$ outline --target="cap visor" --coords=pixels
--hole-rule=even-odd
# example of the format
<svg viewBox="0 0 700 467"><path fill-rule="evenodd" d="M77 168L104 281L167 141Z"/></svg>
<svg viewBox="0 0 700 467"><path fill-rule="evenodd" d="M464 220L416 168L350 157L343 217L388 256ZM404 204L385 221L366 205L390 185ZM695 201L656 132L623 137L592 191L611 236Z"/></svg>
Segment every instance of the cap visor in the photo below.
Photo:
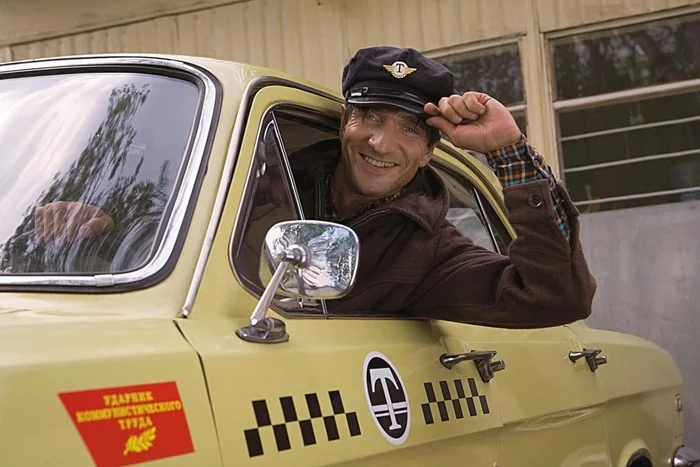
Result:
<svg viewBox="0 0 700 467"><path fill-rule="evenodd" d="M360 106L377 106L390 107L409 112L417 115L422 118L426 118L430 116L424 112L424 106L412 101L405 100L398 98L392 98L376 96L367 96L365 97L351 97L345 100L347 103Z"/></svg>

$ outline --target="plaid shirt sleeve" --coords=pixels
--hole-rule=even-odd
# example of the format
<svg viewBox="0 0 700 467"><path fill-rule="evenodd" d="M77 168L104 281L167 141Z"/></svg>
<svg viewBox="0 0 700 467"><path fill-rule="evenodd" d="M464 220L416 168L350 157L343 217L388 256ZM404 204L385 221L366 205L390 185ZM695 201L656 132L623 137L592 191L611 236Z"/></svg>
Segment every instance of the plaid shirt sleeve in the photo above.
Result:
<svg viewBox="0 0 700 467"><path fill-rule="evenodd" d="M526 138L522 136L519 142L499 149L486 154L487 161L494 171L503 187L511 186L543 179L548 180L554 207L554 212L558 225L564 236L568 239L570 234L568 219L556 188L556 181L548 165L534 147L530 145Z"/></svg>

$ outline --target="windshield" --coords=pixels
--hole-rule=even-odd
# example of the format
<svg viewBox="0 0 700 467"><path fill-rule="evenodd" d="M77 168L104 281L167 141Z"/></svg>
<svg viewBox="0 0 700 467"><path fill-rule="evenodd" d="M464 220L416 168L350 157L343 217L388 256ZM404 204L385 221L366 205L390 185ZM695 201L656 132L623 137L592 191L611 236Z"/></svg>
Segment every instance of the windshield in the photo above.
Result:
<svg viewBox="0 0 700 467"><path fill-rule="evenodd" d="M84 274L125 272L136 269L148 262L157 244L160 225L164 225L197 112L199 93L196 85L180 79L141 73L94 72L15 77L0 80L0 232L0 274Z"/></svg>

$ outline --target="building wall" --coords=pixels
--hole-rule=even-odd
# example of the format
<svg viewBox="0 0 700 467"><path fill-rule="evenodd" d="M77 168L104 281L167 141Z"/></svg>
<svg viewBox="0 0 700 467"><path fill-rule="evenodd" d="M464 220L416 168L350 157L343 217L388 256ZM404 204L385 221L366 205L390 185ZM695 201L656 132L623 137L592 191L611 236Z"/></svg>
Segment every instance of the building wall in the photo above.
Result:
<svg viewBox="0 0 700 467"><path fill-rule="evenodd" d="M557 154L554 115L548 87L546 44L543 33L637 15L662 12L699 4L700 0L227 0L90 0L26 0L22 2L0 0L0 60L19 60L61 55L114 52L150 52L200 55L273 67L310 79L334 89L339 88L341 68L357 48L380 43L406 46L433 53L477 46L507 38L520 38L525 88L528 99L528 137L547 154ZM553 156L550 161L555 172L559 172L559 159Z"/></svg>

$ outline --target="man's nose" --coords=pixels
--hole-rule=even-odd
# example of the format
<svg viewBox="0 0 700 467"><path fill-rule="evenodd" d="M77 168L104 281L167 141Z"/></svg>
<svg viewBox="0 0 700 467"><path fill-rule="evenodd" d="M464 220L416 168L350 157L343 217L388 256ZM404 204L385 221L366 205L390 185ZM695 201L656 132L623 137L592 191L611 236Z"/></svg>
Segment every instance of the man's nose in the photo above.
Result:
<svg viewBox="0 0 700 467"><path fill-rule="evenodd" d="M393 152L397 148L398 140L395 130L384 126L375 130L370 137L369 142L370 147L378 154L388 154Z"/></svg>

